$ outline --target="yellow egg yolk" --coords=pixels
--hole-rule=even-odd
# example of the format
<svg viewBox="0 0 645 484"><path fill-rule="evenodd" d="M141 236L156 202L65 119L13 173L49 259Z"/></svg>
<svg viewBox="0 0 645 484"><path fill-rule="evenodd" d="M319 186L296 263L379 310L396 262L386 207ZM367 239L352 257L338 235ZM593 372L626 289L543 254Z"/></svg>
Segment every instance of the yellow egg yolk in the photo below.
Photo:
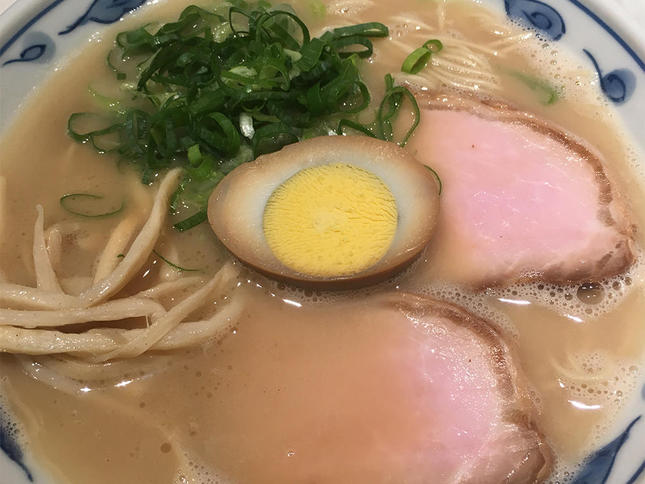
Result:
<svg viewBox="0 0 645 484"><path fill-rule="evenodd" d="M394 237L397 227L398 214L394 196L380 178L366 170L345 163L336 163L304 169L287 180L272 193L265 208L263 223L266 240L274 255L287 267L305 274L326 277L344 276L359 273L377 263L386 253Z"/></svg>

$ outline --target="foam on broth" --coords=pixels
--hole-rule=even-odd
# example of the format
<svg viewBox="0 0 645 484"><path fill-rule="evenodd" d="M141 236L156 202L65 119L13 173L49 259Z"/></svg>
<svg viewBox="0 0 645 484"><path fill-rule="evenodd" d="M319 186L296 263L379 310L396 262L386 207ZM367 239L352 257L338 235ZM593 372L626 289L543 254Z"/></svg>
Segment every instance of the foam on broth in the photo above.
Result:
<svg viewBox="0 0 645 484"><path fill-rule="evenodd" d="M558 455L559 465L552 480L566 480L582 456L604 441L615 417L641 380L645 329L638 317L645 313L643 267L639 262L630 273L604 282L602 301L592 305L579 301L576 287L523 284L477 294L455 283L450 269L431 249L417 265L425 266L421 279L413 267L404 274L377 287L348 295L317 294L286 288L248 272L243 275L239 292L247 295L248 307L239 323L224 340L207 347L180 352L140 367L133 361L130 371L117 381L107 380L72 394L53 389L26 376L20 363L11 357L1 357L2 391L24 429L21 436L32 453L62 482L223 482L261 482L274 461L298 458L297 449L270 450L276 421L297 422L303 405L318 406L317 398L297 390L306 373L294 365L320 372L336 344L351 345L368 335L360 325L335 325L331 331L325 321L338 319L351 298L386 289L414 291L450 300L496 323L517 343L520 359L540 409L539 426ZM113 161L71 141L64 133L69 113L93 108L86 89L93 80L109 75L103 61L115 32L111 32L59 72L40 90L7 133L0 147L1 173L9 180L0 247L1 272L12 282L32 283L31 242L36 202L44 205L47 225L63 221L71 225L67 253L62 254L60 275L70 284L91 274L95 257L118 220L76 220L57 205L61 194L76 191L108 193L117 200L126 197L128 211L144 214L151 204L151 191L141 186L136 174L119 169ZM542 106L533 92L508 76L499 76L505 100L543 116L594 144L607 160L613 160L606 170L630 204L638 227L645 223L645 198L642 193L642 171L636 171L638 155L625 139L613 114L598 91L595 74L552 45L533 39L517 50L499 48L489 62L535 73L558 84L565 96L554 105ZM492 47L501 38L523 32L470 1L438 2L415 0L384 2L329 0L325 23L331 26L375 20L389 24L393 39L409 44L407 53L397 43L376 42L374 60L366 65L364 72L375 100L381 96L383 74L398 71L405 55L437 32ZM205 225L181 235L167 229L159 246L180 255L182 265L214 272L227 256ZM188 2L169 2L150 9L118 26L120 30L150 19L171 20ZM141 274L141 286L156 278L177 276L152 260ZM297 2L298 13L315 28L320 27L307 2ZM503 25L504 35L497 34L492 26ZM38 133L38 143L24 143ZM58 96L62 91L79 95Z"/></svg>

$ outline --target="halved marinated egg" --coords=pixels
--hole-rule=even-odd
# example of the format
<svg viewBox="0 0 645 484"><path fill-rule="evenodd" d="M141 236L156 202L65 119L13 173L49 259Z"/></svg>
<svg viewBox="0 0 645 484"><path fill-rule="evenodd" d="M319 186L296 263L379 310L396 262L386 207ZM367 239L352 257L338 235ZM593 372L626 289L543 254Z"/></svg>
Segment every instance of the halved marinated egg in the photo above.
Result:
<svg viewBox="0 0 645 484"><path fill-rule="evenodd" d="M327 288L358 287L383 280L410 263L429 242L436 222L439 206L439 188L435 175L403 149L394 144L365 137L332 136L311 139L285 147L278 152L262 156L253 162L239 166L221 181L209 199L208 217L214 233L232 253L243 262L270 276L300 285Z"/></svg>

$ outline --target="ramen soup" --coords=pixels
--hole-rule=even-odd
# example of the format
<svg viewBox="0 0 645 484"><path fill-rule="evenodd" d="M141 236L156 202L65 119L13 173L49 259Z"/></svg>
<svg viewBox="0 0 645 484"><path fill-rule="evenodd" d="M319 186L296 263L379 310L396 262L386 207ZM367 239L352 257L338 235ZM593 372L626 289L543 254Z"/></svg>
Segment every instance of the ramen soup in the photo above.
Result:
<svg viewBox="0 0 645 484"><path fill-rule="evenodd" d="M439 200L438 221L423 252L402 272L391 271L382 281L364 281L363 288L332 290L264 275L239 262L248 253L205 223L181 232L171 226L195 212L188 204L165 216L180 173L161 169L142 184L140 167L113 153L98 154L89 142L79 143L65 132L71 113L109 111L111 95L133 88L131 77L117 80L104 61L118 31L110 30L61 69L28 101L0 143L1 273L3 288L1 392L19 444L58 482L456 482L468 478L447 468L477 464L466 460L487 450L465 450L461 430L484 432L491 419L483 402L522 397L522 405L513 425L539 443L541 471L528 474L532 480L570 481L585 456L611 439L616 418L642 378L645 300L638 256L645 209L635 151L599 91L597 77L584 63L473 1L420 1L327 0L294 2L295 10L315 38L336 27L378 21L390 28L387 36L371 39L373 54L355 62L374 101L353 120L369 128L386 90L405 85L418 101L421 123L398 156L411 156L436 170L420 172L429 195ZM585 188L603 178L601 204L610 214L602 236L612 241L611 255L587 270L575 265L598 256L593 247L551 252L531 274L465 243L459 229L469 218L454 201L461 180L479 184L484 177L470 175L492 149L502 164L511 141L495 145L494 134L513 127L531 139L523 149L559 149L599 164L589 182L585 166L564 175L580 204L543 209L547 216L527 228L523 219L507 219L508 233L524 233L529 252L560 243L549 224L553 219L574 227L584 226ZM146 7L117 26L120 31L176 20L188 2L174 1ZM526 176L531 156L514 153L518 163L485 169L501 189ZM405 96L393 128L394 141L401 140L415 112ZM500 384L478 350L495 347L506 383ZM221 217L235 210L230 232L250 225L241 206L227 204ZM433 338L463 338L435 362ZM408 56L431 39L439 40L423 47L419 69L400 69ZM494 468L500 459L514 459L511 444L488 458ZM296 157L297 143L265 158L280 165L281 153ZM574 260L559 260L557 270L539 270L564 252ZM350 156L341 153L336 170L352 168ZM323 143L322 150L337 150L332 138L300 142ZM400 221L419 203L397 206ZM252 264L266 274L278 274L261 260ZM441 110L436 104L464 105L463 109ZM438 381L438 374L454 374L454 381ZM465 160L462 173L455 171L456 160ZM382 83L389 72L394 83ZM444 319L431 319L438 310Z"/></svg>

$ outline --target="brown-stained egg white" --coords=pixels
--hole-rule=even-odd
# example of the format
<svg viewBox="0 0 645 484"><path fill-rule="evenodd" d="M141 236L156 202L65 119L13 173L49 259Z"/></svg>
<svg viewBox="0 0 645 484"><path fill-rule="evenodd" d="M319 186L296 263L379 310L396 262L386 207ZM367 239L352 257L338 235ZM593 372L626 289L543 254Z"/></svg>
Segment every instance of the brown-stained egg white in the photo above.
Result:
<svg viewBox="0 0 645 484"><path fill-rule="evenodd" d="M209 200L208 215L213 231L228 249L242 261L268 276L303 286L333 289L364 286L385 279L408 265L428 243L435 227L439 208L439 185L436 176L407 152L395 144L366 137L334 136L315 138L285 147L278 152L262 156L233 170L216 188Z"/></svg>

